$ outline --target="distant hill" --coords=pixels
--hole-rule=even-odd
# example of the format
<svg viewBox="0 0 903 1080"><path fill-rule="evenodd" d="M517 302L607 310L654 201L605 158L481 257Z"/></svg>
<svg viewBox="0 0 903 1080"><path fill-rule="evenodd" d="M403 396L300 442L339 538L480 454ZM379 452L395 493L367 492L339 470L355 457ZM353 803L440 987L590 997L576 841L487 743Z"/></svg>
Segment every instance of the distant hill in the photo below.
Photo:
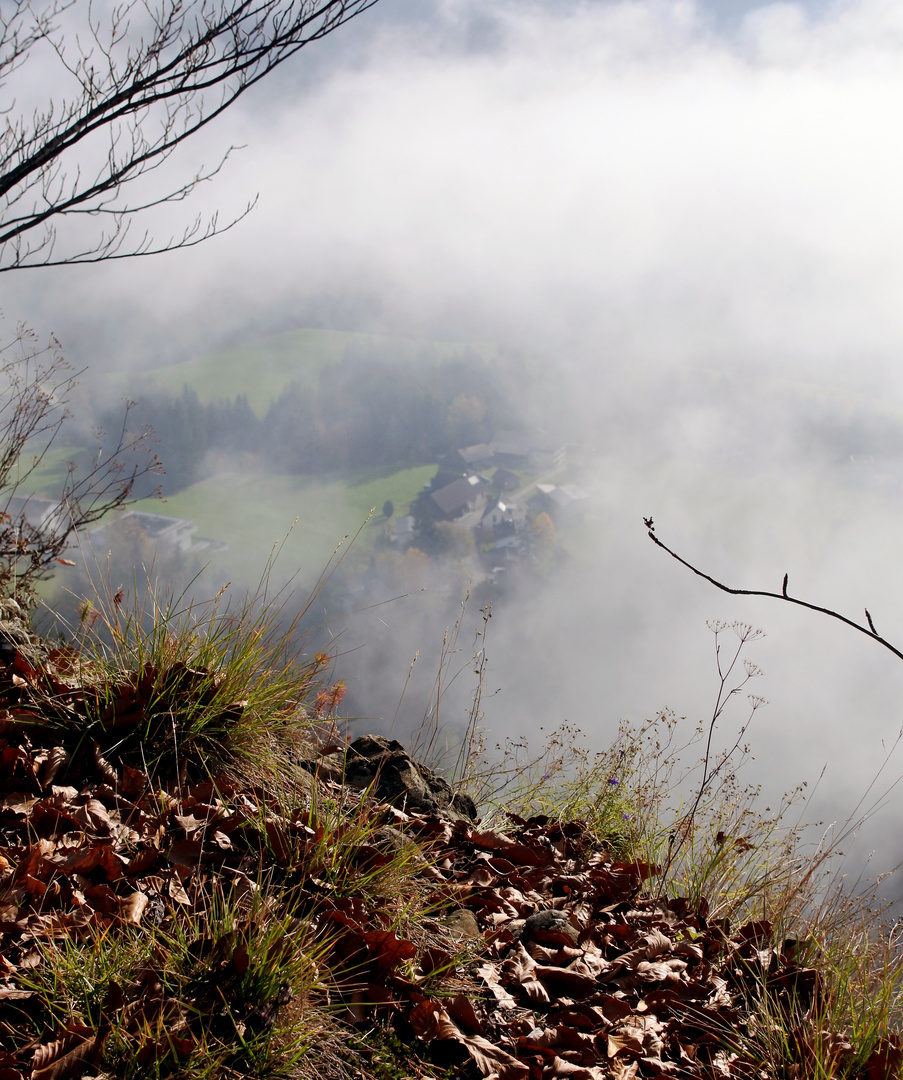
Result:
<svg viewBox="0 0 903 1080"><path fill-rule="evenodd" d="M137 396L143 387L162 389L177 395L186 384L194 388L203 402L218 399L232 399L242 394L246 395L253 410L261 416L286 385L292 382L315 386L323 368L339 362L349 347L376 348L415 358L426 350L441 359L469 348L488 358L497 352L496 346L482 343L438 342L425 339L401 338L357 332L316 329L299 329L265 337L143 373L136 387L131 375L128 392Z"/></svg>

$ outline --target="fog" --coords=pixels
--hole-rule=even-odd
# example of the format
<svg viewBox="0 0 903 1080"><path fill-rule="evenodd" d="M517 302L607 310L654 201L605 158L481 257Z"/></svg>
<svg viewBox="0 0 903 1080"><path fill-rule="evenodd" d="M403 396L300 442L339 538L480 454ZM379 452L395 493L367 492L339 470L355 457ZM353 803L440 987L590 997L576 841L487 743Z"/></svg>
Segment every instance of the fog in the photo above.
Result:
<svg viewBox="0 0 903 1080"><path fill-rule="evenodd" d="M768 633L748 653L766 671L755 687L770 703L755 714L746 778L773 794L824 772L812 815L844 819L874 774L901 725L903 665L872 641L824 618L780 603L720 594L648 542L641 519L652 514L661 539L728 585L777 591L787 571L792 594L860 619L867 605L881 634L903 644L903 575L899 570L903 457L877 450L870 435L903 424L903 137L898 120L903 91L903 11L881 0L827 4L576 3L487 0L407 4L386 0L257 89L183 151L189 170L240 144L224 172L196 195L195 206L234 215L259 191L252 217L202 247L146 261L5 275L0 303L6 315L59 334L72 361L100 373L151 367L290 327L325 326L421 339L497 342L544 355L554 390L529 402L532 419L568 435L592 466L581 479L592 500L590 540L553 580L498 607L490 628L484 723L493 741L572 721L601 747L624 718L640 720L670 706L690 724L708 717L717 687L708 618L751 622ZM369 716L390 722L416 648L420 673L404 698L413 717L426 704L445 625L418 612L429 596L415 593L374 612L329 617L358 702L369 694ZM856 842L856 859L876 847L881 869L903 856L895 837L903 792L896 792ZM178 204L150 223L168 233L182 221ZM828 416L834 433L856 426L858 442L817 435ZM336 539L349 528L337 513Z"/></svg>

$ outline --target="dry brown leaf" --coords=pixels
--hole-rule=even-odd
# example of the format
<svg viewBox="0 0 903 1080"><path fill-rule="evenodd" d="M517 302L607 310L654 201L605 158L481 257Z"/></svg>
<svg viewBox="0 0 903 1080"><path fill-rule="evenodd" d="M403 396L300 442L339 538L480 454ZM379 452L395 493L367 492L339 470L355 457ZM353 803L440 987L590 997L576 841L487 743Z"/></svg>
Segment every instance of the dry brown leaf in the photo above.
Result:
<svg viewBox="0 0 903 1080"><path fill-rule="evenodd" d="M146 846L135 853L127 863L127 872L130 877L144 875L149 869L155 865L160 857L160 853L154 846Z"/></svg>
<svg viewBox="0 0 903 1080"><path fill-rule="evenodd" d="M145 893L138 891L126 897L119 898L119 916L124 922L138 926L149 902L149 897Z"/></svg>
<svg viewBox="0 0 903 1080"><path fill-rule="evenodd" d="M118 789L119 783L119 777L115 769L103 755L99 745L96 741L93 744L93 755L95 767L105 782L111 786L114 790Z"/></svg>
<svg viewBox="0 0 903 1080"><path fill-rule="evenodd" d="M609 1080L611 1073L595 1066L588 1067L577 1065L555 1056L552 1060L544 1069L542 1075L542 1080L558 1080L558 1078L567 1078L567 1080Z"/></svg>
<svg viewBox="0 0 903 1080"><path fill-rule="evenodd" d="M615 965L626 967L632 970L642 961L651 961L671 951L673 943L669 937L658 930L654 930L644 937L640 945L616 958Z"/></svg>
<svg viewBox="0 0 903 1080"><path fill-rule="evenodd" d="M500 1009L507 1009L516 1008L516 1001L504 987L501 983L497 967L490 963L484 963L478 967L476 973L487 984Z"/></svg>
<svg viewBox="0 0 903 1080"><path fill-rule="evenodd" d="M70 761L70 753L62 746L57 746L50 749L41 769L40 778L42 787L46 788L50 786L57 775Z"/></svg>
<svg viewBox="0 0 903 1080"><path fill-rule="evenodd" d="M537 966L533 972L533 977L551 989L556 997L563 996L579 999L587 997L596 990L596 981L593 977L569 969L550 966Z"/></svg>
<svg viewBox="0 0 903 1080"><path fill-rule="evenodd" d="M113 829L113 824L103 803L98 800L91 798L83 805L72 810L71 817L87 830L95 831L103 835L109 835Z"/></svg>
<svg viewBox="0 0 903 1080"><path fill-rule="evenodd" d="M78 796L78 789L72 786L65 786L51 785L51 793L54 803L62 807L71 802Z"/></svg>
<svg viewBox="0 0 903 1080"><path fill-rule="evenodd" d="M172 872L167 884L167 892L171 899L180 904L186 905L190 905L191 901L181 882L176 874Z"/></svg>
<svg viewBox="0 0 903 1080"><path fill-rule="evenodd" d="M410 1020L418 1036L429 1042L436 1040L453 1040L463 1045L485 1077L496 1077L500 1080L522 1080L529 1075L529 1067L507 1052L480 1035L466 1035L451 1019L446 1010L433 1001L422 1001L412 1009Z"/></svg>
<svg viewBox="0 0 903 1080"><path fill-rule="evenodd" d="M30 1080L63 1080L82 1075L85 1063L96 1061L102 1042L94 1029L79 1025L73 1025L63 1037L50 1043L39 1046L34 1053Z"/></svg>
<svg viewBox="0 0 903 1080"><path fill-rule="evenodd" d="M174 841L165 852L166 856L171 862L188 867L196 866L201 860L203 852L203 844L197 839L180 839Z"/></svg>
<svg viewBox="0 0 903 1080"><path fill-rule="evenodd" d="M888 1077L897 1076L903 1063L903 1044L898 1036L886 1038L880 1038L876 1047L868 1059L862 1074L865 1080L884 1080Z"/></svg>
<svg viewBox="0 0 903 1080"><path fill-rule="evenodd" d="M291 841L284 820L272 816L267 818L265 825L267 837L273 856L279 864L285 866L290 860L293 850Z"/></svg>
<svg viewBox="0 0 903 1080"><path fill-rule="evenodd" d="M473 1002L463 994L457 994L447 1004L447 1011L453 1020L468 1033L482 1035L484 1034L483 1026L474 1008Z"/></svg>
<svg viewBox="0 0 903 1080"><path fill-rule="evenodd" d="M105 915L111 916L119 914L119 898L107 884L103 883L87 887L84 891L85 896L88 901L95 909Z"/></svg>
<svg viewBox="0 0 903 1080"><path fill-rule="evenodd" d="M610 1073L612 1080L633 1080L637 1077L639 1062L635 1061L628 1063L622 1059L616 1059L610 1063Z"/></svg>
<svg viewBox="0 0 903 1080"><path fill-rule="evenodd" d="M666 981L672 978L676 979L680 976L673 972L668 963L664 962L652 962L642 961L636 965L635 971L638 977L645 981Z"/></svg>
<svg viewBox="0 0 903 1080"><path fill-rule="evenodd" d="M185 815L173 814L173 821L186 832L186 837L190 837L193 832L206 825L206 819L197 819L193 813Z"/></svg>
<svg viewBox="0 0 903 1080"><path fill-rule="evenodd" d="M148 785L148 780L145 773L127 765L123 765L122 770L122 776L120 788L122 794L128 798L137 798L144 792Z"/></svg>
<svg viewBox="0 0 903 1080"><path fill-rule="evenodd" d="M2 810L18 816L25 816L29 814L34 804L38 802L39 798L32 793L16 791L3 796L0 806Z"/></svg>
<svg viewBox="0 0 903 1080"><path fill-rule="evenodd" d="M545 1005L550 1003L551 999L549 994L544 985L537 980L533 979L526 979L519 984L521 989L529 1000L535 1004Z"/></svg>
<svg viewBox="0 0 903 1080"><path fill-rule="evenodd" d="M631 1028L614 1033L609 1033L607 1041L607 1053L610 1058L616 1057L620 1053L624 1052L640 1057L643 1053L642 1031L638 1034Z"/></svg>

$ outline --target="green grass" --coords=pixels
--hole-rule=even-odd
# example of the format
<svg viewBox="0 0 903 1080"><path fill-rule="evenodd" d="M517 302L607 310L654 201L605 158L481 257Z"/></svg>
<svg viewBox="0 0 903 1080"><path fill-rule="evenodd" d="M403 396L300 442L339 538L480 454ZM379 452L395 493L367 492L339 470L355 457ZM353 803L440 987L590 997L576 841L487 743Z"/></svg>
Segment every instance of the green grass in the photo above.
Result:
<svg viewBox="0 0 903 1080"><path fill-rule="evenodd" d="M134 824L166 836L165 846L149 848L155 875L122 888L112 876L103 894L115 914L141 889L159 893L176 845L198 844L196 868L179 876L184 894L157 925L96 919L76 933L35 933L29 962L16 977L26 997L0 1015L19 1062L38 1045L44 1061L61 1053L61 1032L77 1040L107 1076L192 1080L306 1080L323 1072L338 1053L362 1059L355 1074L369 1080L435 1075L431 1068L403 1070L404 1043L389 1033L369 1053L356 1041L343 1041L329 1002L377 1005L364 957L372 957L410 986L426 949L443 961L417 991L440 1000L479 993L460 973L482 956L483 938L456 948L442 938L435 919L460 893L425 873L416 846L383 851L378 834L390 818L384 810L331 784L321 787L297 767L298 752L314 753L316 729L331 743L336 738L317 688L331 658L322 654L298 667L274 608L240 603L230 611L223 595L206 607L148 596L130 609L118 594L99 596L71 650L58 650L43 674L24 666L32 711L6 721L31 735L29 767L65 810L90 777ZM759 810L758 791L738 782L743 750L712 758L702 780L692 759L705 740L705 725L688 734L685 722L666 712L636 729L624 724L611 747L593 755L583 747L580 730L565 724L534 757L518 737L502 752L484 756L480 720L488 610L476 647L477 681L467 742L454 772L481 802L482 828L517 833L532 815L579 825L586 855L609 853L593 871L605 874L610 855L649 866L646 898L682 897L708 919L690 943L704 937L714 981L728 978L735 1019L707 1034L742 1057L743 1075L772 1080L888 1080L900 1076L903 975L898 929L882 925L869 893L855 895L829 870L836 844L857 822L814 846L808 845L793 808L802 797L799 788L773 810ZM750 637L749 627L718 625L713 633L737 633L736 656L717 687L712 724L753 673L733 666ZM245 854L240 876L215 874L223 845ZM444 684L457 655L460 616L443 647L439 677ZM419 761L432 755L438 730L426 723L411 751ZM799 956L779 961L795 983L769 981L772 950ZM762 948L742 955L735 932L748 920ZM9 892L41 914L46 890ZM48 788L62 768L79 786ZM95 821L82 844L98 850ZM62 1058L53 1076L77 1075ZM387 478L362 477L357 486L366 490ZM107 815L102 800L90 813ZM67 847L81 835L70 827Z"/></svg>
<svg viewBox="0 0 903 1080"><path fill-rule="evenodd" d="M279 568L300 571L302 579L317 576L331 553L345 535L355 536L375 506L376 512L356 542L356 551L369 551L386 530L381 508L389 498L399 516L407 512L408 506L435 472L435 464L397 470L366 470L329 480L306 476L225 474L212 477L162 501L151 499L136 505L136 509L190 519L198 525L198 535L226 542L228 551L205 553L204 560L235 573L241 568L248 578L258 577L274 544L282 543Z"/></svg>
<svg viewBox="0 0 903 1080"><path fill-rule="evenodd" d="M142 385L179 394L186 383L194 388L202 401L229 399L245 394L255 412L262 416L287 384L294 381L313 388L323 369L340 361L349 345L372 346L379 349L392 348L401 356L410 355L412 359L420 349L428 348L439 358L461 351L469 343L439 342L335 330L300 329L266 337L145 373L142 377ZM483 353L494 351L492 345L468 345Z"/></svg>
<svg viewBox="0 0 903 1080"><path fill-rule="evenodd" d="M58 500L68 477L70 460L78 455L81 448L55 443L43 453L40 464L31 474L22 489L22 494L26 492L42 497ZM29 455L23 454L23 472L30 460Z"/></svg>
<svg viewBox="0 0 903 1080"><path fill-rule="evenodd" d="M339 361L350 343L368 340L366 335L332 330L297 330L263 338L243 345L200 356L179 364L167 366L145 374L142 380L146 385L178 394L185 384L194 387L203 402L246 394L253 409L261 415L289 382L294 381L313 386L324 368Z"/></svg>

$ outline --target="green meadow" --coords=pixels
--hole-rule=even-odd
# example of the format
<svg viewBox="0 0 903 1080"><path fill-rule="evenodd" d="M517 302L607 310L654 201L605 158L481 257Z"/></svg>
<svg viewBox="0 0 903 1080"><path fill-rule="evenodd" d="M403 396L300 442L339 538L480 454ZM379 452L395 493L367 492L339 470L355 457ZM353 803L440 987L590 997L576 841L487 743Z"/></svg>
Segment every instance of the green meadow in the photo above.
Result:
<svg viewBox="0 0 903 1080"><path fill-rule="evenodd" d="M226 550L209 549L202 554L204 562L238 580L249 581L260 574L274 545L280 548L279 567L300 572L304 581L319 573L342 538L355 536L363 528L354 547L355 554L370 551L387 526L381 510L387 499L394 503L396 517L407 513L409 505L436 471L434 464L396 470L383 468L327 476L279 475L256 469L246 472L227 469L162 500L143 500L135 508L190 520L197 525L197 536L225 543ZM154 388L178 395L186 385L192 387L203 402L245 395L259 417L290 382L314 388L324 368L339 363L350 346L435 362L470 348L488 357L497 351L494 345L434 341L334 330L298 329L257 339L143 373L122 383L122 391L135 398ZM57 490L65 470L66 449L53 448L33 486L37 492Z"/></svg>
<svg viewBox="0 0 903 1080"><path fill-rule="evenodd" d="M163 500L146 500L136 505L136 509L188 519L197 525L197 536L225 542L227 550L203 552L203 561L228 573L231 578L248 582L260 576L273 545L279 545L279 574L299 572L303 585L320 573L334 550L347 537L352 538L364 527L354 546L355 553L368 553L388 528L381 509L388 498L394 504L396 517L406 513L410 503L435 472L434 464L393 471L373 469L327 479L262 473L221 473Z"/></svg>
<svg viewBox="0 0 903 1080"><path fill-rule="evenodd" d="M143 373L138 388L158 388L178 395L186 384L193 387L203 402L220 399L233 399L244 393L256 414L263 416L271 403L290 382L313 387L324 368L340 362L349 346L394 351L397 355L414 357L425 349L438 359L453 355L465 348L473 348L485 356L495 352L495 347L487 345L408 339L346 331L311 329L300 329L269 336Z"/></svg>

